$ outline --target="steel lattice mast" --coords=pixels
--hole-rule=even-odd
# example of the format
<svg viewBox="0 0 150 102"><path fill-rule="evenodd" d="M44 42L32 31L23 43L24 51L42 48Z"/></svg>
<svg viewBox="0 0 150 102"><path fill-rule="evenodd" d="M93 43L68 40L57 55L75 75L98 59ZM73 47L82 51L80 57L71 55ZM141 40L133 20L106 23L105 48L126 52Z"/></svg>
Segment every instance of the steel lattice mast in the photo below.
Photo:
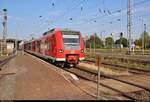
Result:
<svg viewBox="0 0 150 102"><path fill-rule="evenodd" d="M128 0L128 4L126 5L128 5L127 18L127 23L128 21L127 28L127 33L128 31L127 35L128 34L129 48L129 53L131 54L132 49L131 44L132 46L132 39L133 41L132 36L132 1L134 0Z"/></svg>

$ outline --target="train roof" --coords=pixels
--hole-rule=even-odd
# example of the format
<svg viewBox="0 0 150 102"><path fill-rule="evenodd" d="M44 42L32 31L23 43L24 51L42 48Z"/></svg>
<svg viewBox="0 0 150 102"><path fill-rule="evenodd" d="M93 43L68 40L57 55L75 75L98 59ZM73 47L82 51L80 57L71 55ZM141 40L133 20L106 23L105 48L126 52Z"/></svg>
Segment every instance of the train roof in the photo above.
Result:
<svg viewBox="0 0 150 102"><path fill-rule="evenodd" d="M62 31L66 31L77 32L81 32L79 31L73 30L65 28L66 29L61 29Z"/></svg>
<svg viewBox="0 0 150 102"><path fill-rule="evenodd" d="M77 32L79 33L81 31L77 31L66 28L55 28L53 29L52 29L44 33L43 32L43 36L48 35L46 34L52 33L58 31L64 31Z"/></svg>
<svg viewBox="0 0 150 102"><path fill-rule="evenodd" d="M49 35L47 34L53 33L59 31L61 31L66 32L64 31L70 32L74 32L72 34L76 33L80 33L80 31L73 30L66 28L56 28L52 29L44 33L43 32L43 36L37 39L32 39L28 41L25 41L25 43L32 43L32 42L41 40L42 37L42 39L45 38L47 36Z"/></svg>

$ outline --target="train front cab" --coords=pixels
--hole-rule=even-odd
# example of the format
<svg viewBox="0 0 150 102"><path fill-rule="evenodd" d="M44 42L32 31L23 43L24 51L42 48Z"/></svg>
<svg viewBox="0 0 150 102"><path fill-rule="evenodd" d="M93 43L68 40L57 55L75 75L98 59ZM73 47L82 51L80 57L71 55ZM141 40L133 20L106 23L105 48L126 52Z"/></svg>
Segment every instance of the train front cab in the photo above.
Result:
<svg viewBox="0 0 150 102"><path fill-rule="evenodd" d="M59 63L60 61L65 62L66 65L71 67L76 66L79 62L79 61L84 59L84 43L82 38L82 34L81 36L80 32L70 31L61 31L61 33L57 34L56 37L58 42L56 42L57 44L57 48L59 48L61 49L58 49L57 58L59 58Z"/></svg>

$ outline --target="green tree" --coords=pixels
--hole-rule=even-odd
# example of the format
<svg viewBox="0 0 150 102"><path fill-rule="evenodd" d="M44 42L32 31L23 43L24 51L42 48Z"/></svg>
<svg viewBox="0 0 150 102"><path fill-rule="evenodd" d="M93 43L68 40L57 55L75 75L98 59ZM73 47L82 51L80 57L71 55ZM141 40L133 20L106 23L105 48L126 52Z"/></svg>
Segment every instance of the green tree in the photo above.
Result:
<svg viewBox="0 0 150 102"><path fill-rule="evenodd" d="M142 43L142 38L144 35L144 48L150 48L150 37L148 33L149 32L143 32L140 39Z"/></svg>
<svg viewBox="0 0 150 102"><path fill-rule="evenodd" d="M140 39L136 39L135 41L135 45L141 47L142 47L142 40Z"/></svg>
<svg viewBox="0 0 150 102"><path fill-rule="evenodd" d="M94 48L94 42L95 44L95 48L103 48L104 46L103 41L98 37L96 33L93 35L91 35L89 41L88 39L89 45L91 42L91 47Z"/></svg>
<svg viewBox="0 0 150 102"><path fill-rule="evenodd" d="M142 39L144 35L144 48L150 48L150 37L148 33L149 32L143 32L140 38L136 40L135 39L135 44L138 46L142 47Z"/></svg>
<svg viewBox="0 0 150 102"><path fill-rule="evenodd" d="M114 39L111 37L107 37L105 40L106 48L112 48L112 44L114 44Z"/></svg>

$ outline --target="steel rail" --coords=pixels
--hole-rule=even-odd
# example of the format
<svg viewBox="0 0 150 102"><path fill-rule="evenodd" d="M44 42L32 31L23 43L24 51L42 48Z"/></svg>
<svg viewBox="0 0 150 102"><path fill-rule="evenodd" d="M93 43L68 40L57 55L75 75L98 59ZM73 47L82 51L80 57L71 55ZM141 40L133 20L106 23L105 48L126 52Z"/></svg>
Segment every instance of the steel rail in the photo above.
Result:
<svg viewBox="0 0 150 102"><path fill-rule="evenodd" d="M3 68L3 64L4 65L8 62L10 62L8 61L14 57L16 56L14 55L10 56L9 57L4 59L5 60L0 61L0 70L2 66Z"/></svg>
<svg viewBox="0 0 150 102"><path fill-rule="evenodd" d="M120 79L112 76L101 73L101 76L107 78L119 81L123 83L129 84L137 87L141 88L150 92L150 88L145 87L138 84L137 84L123 80ZM80 67L76 67L87 72L97 74L88 70L84 70L85 68L87 68L82 66L82 68ZM84 69L82 69L83 67Z"/></svg>
<svg viewBox="0 0 150 102"><path fill-rule="evenodd" d="M102 85L102 86L110 89L115 91L119 93L123 96L129 99L133 100L137 100L137 99L131 96L126 93L115 88L109 87L111 86L106 85L101 82L100 81L100 85ZM81 78L91 81L95 83L97 83L97 81L92 79L80 74L75 72L71 69L64 69L67 71L76 75ZM91 74L96 74L94 73L93 73ZM82 70L81 68L80 70Z"/></svg>
<svg viewBox="0 0 150 102"><path fill-rule="evenodd" d="M150 73L149 75L150 71L150 70L136 69L138 68L128 67L128 68L124 66L117 65L105 63L102 63L102 66L114 69L117 69L115 70L120 69L125 70L125 67L128 71L128 72L137 74L141 74L145 75L150 76ZM148 71L149 73L147 73Z"/></svg>
<svg viewBox="0 0 150 102"><path fill-rule="evenodd" d="M2 67L7 63L13 58L16 56L14 55L10 56L9 57L4 59L5 60L0 61L0 72L2 70L1 67ZM1 80L4 76L9 75L16 74L14 73L2 73L0 74L0 78Z"/></svg>
<svg viewBox="0 0 150 102"><path fill-rule="evenodd" d="M140 69L138 69L134 67L128 67L114 64L106 63L107 62L102 62L101 66L102 64L102 66L110 68L111 65L111 68L116 69L120 69L125 70L123 69L128 68L128 71L132 73L142 74L150 76L150 74L146 72L150 72L150 70ZM95 63L95 61L86 60L89 62ZM139 71L140 72L135 72L135 71Z"/></svg>

